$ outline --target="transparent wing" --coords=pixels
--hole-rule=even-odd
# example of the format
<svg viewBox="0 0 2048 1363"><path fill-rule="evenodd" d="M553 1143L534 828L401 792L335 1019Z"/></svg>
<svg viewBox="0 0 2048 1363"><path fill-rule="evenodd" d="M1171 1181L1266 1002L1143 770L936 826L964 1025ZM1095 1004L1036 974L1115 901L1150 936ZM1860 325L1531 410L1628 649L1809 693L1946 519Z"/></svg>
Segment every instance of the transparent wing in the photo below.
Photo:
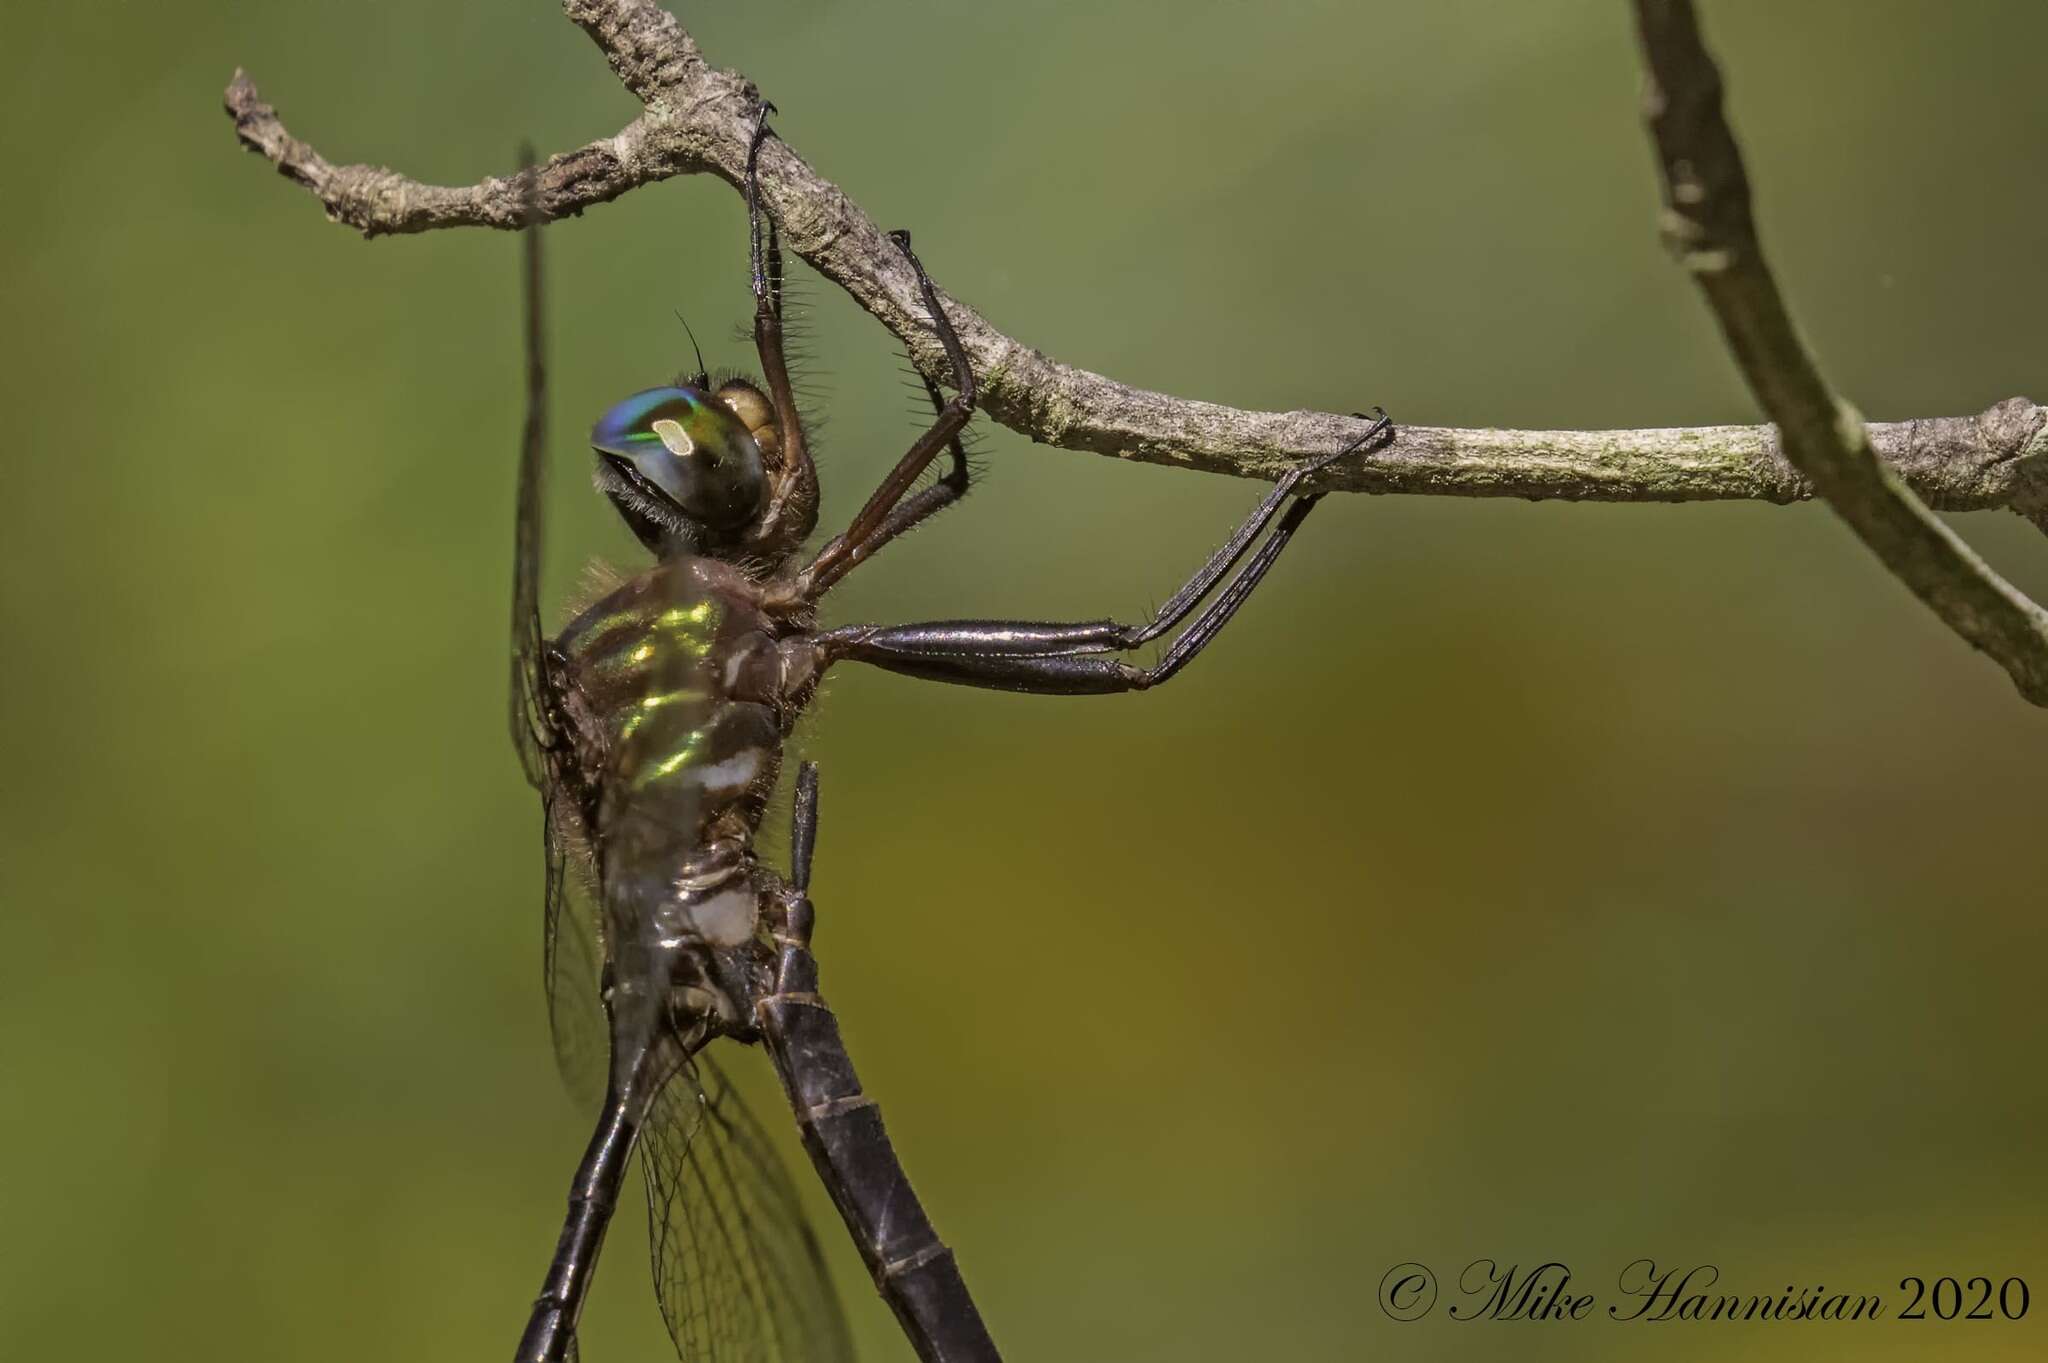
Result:
<svg viewBox="0 0 2048 1363"><path fill-rule="evenodd" d="M542 509L545 486L546 387L541 245L538 214L530 201L534 180L530 158L522 173L528 202L523 274L527 410L523 429L516 509L514 587L511 615L511 737L529 783L544 790L547 777L545 750L554 745L546 696L546 640L540 616L539 579L543 534Z"/></svg>
<svg viewBox="0 0 2048 1363"><path fill-rule="evenodd" d="M604 1095L609 1051L608 1033L599 993L602 962L602 927L587 854L566 794L557 787L546 791L546 886L544 920L544 972L553 1044L563 1081L580 1107L593 1111Z"/></svg>
<svg viewBox="0 0 2048 1363"><path fill-rule="evenodd" d="M523 279L527 410L522 436L516 503L514 586L511 608L510 733L526 778L543 796L546 875L544 914L544 973L554 1047L564 1081L578 1101L593 1107L603 1092L608 1046L599 993L602 952L601 922L573 800L562 785L555 755L567 746L557 728L550 696L547 640L540 613L547 399L541 234L530 147L523 150L522 190L525 200Z"/></svg>
<svg viewBox="0 0 2048 1363"><path fill-rule="evenodd" d="M661 1308L682 1363L851 1363L852 1351L848 1327L792 1182L763 1130L722 1071L701 1055L683 1064L659 1093L642 1136L641 1152L647 1188L655 1285Z"/></svg>

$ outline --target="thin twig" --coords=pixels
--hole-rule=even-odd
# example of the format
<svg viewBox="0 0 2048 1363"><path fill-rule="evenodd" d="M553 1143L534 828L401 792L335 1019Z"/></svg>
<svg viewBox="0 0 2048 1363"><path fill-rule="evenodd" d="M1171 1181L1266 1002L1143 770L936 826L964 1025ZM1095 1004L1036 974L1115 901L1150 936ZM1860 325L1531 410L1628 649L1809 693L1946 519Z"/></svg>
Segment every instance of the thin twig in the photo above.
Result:
<svg viewBox="0 0 2048 1363"><path fill-rule="evenodd" d="M1788 459L1773 427L1740 426L1612 431L1519 431L1402 425L1394 441L1318 477L1327 490L1638 502L1740 499L1789 502L1812 496L1828 467ZM1138 389L1059 362L1000 332L971 308L941 296L981 385L982 406L993 419L1042 443L1147 462L1267 479L1356 438L1364 423L1336 413L1250 411ZM759 92L745 77L709 64L680 23L652 0L564 0L564 8L645 108L616 135L549 158L538 170L536 196L545 219L560 219L672 175L707 173L741 185ZM761 149L760 192L788 247L841 287L905 343L921 372L943 382L948 370L901 254L858 206L777 138ZM2014 397L1977 414L1863 427L1868 446L1932 506L1946 510L2011 507L2048 529L2048 409ZM242 142L315 194L332 218L371 236L465 226L517 229L524 212L517 178L496 176L462 188L426 185L379 166L333 164L289 133L246 76L237 71L225 101ZM2008 588L1999 612L1971 597L1966 613L1999 640L2021 635ZM1968 553L1950 535L1949 559Z"/></svg>
<svg viewBox="0 0 2048 1363"><path fill-rule="evenodd" d="M1952 629L2005 667L2027 700L2048 706L2048 613L1997 575L1878 458L1862 416L1830 390L1796 331L1764 257L1751 212L1751 191L1735 139L1724 116L1721 77L1703 44L1690 0L1636 0L1639 36L1647 73L1645 104L1664 182L1666 240L1701 288L1754 395L1784 434L1784 454L1881 560Z"/></svg>

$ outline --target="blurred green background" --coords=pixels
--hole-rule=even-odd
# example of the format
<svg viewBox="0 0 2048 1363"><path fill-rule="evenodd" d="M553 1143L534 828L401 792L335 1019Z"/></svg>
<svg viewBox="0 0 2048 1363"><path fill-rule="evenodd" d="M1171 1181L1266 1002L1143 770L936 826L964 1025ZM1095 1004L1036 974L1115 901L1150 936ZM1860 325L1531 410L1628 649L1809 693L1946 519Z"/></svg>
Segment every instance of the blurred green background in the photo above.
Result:
<svg viewBox="0 0 2048 1363"><path fill-rule="evenodd" d="M1582 506L1333 497L1253 604L1183 681L1147 697L1061 702L839 675L798 747L824 764L821 956L863 1074L1010 1357L1016 1360L2040 1358L2047 1315L2041 784L2048 724L1815 508ZM364 244L235 145L217 93L238 63L325 154L458 184L507 168L521 136L558 150L616 130L634 106L552 4L16 7L0 55L11 190L4 216L6 469L0 889L13 939L0 960L0 1338L16 1359L502 1358L543 1271L586 1122L556 1091L539 987L537 812L504 742L504 640L518 390L514 240L472 231ZM885 225L909 225L937 278L1020 339L1127 381L1249 406L1386 407L1412 423L1596 427L1753 419L1692 288L1660 254L1626 7L1616 0L957 6L926 3L688 6L711 59L746 70L781 105L780 132ZM2041 5L1709 4L1777 265L1833 379L1874 418L1951 414L2048 387ZM830 619L1137 613L1172 589L1260 492L1253 485L1047 450L994 430L980 492L836 595ZM633 558L584 483L583 430L604 404L679 367L684 308L719 364L748 364L742 209L723 184L656 186L550 231L557 392L554 582L565 591L589 555ZM1653 1326L1390 1323L1374 1300L1389 1265L1564 1260L1605 1302L1624 1263L1718 1264L1731 1291L1819 1284L1887 1294L1905 1274L2029 1276L2038 1301L2023 1324ZM813 280L828 524L842 521L914 430L885 333ZM624 1216L585 1326L587 1358L664 1357L635 1214ZM2038 595L2048 594L2048 544L2002 512L1957 518L1971 540ZM908 1357L835 1225L823 1224L868 1360Z"/></svg>

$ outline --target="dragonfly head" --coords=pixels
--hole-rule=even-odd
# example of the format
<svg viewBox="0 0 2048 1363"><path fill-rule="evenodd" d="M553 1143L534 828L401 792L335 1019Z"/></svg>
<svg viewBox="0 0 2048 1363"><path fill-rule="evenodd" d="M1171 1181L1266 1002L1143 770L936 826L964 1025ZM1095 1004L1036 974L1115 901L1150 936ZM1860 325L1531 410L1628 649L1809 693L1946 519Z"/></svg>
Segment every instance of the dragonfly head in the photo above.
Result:
<svg viewBox="0 0 2048 1363"><path fill-rule="evenodd" d="M591 443L597 458L596 482L644 545L658 554L678 545L741 540L762 515L768 502L769 478L765 456L779 448L768 402L756 389L740 380L711 389L703 382L643 390L613 405L592 428Z"/></svg>

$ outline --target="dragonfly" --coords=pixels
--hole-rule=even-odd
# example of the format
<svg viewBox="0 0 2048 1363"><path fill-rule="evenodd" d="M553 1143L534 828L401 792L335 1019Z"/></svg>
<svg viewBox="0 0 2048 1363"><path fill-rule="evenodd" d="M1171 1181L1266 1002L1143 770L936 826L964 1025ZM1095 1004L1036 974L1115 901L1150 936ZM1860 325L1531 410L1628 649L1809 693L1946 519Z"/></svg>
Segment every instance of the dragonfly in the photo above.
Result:
<svg viewBox="0 0 2048 1363"><path fill-rule="evenodd" d="M519 466L512 615L511 733L527 778L541 794L546 848L545 970L553 1036L564 1075L596 1105L595 1127L572 1181L565 1220L514 1363L557 1363L577 1357L577 1329L603 1241L636 1154L643 1170L657 1299L680 1357L691 1363L851 1359L849 1328L788 1173L710 1052L757 1044L769 1054L812 1162L885 1301L924 1363L997 1363L1000 1357L954 1258L919 1202L820 989L809 884L818 826L817 769L799 764L788 869L769 867L752 847L780 778L784 743L830 667L852 661L931 681L1069 696L1146 690L1175 676L1240 609L1319 498L1306 480L1392 431L1381 411L1355 441L1288 471L1230 539L1144 623L990 620L818 627L819 600L874 553L961 499L971 475L962 437L979 400L976 376L907 232L892 232L952 376L953 396L924 380L934 417L845 528L808 557L820 492L785 354L782 246L759 193L759 160L773 106L760 104L744 175L760 378L712 379L702 367L614 403L591 429L596 485L653 561L549 634L540 611L547 398L540 213L530 155L525 174L524 295L527 407ZM1147 666L1117 657L1171 634Z"/></svg>

